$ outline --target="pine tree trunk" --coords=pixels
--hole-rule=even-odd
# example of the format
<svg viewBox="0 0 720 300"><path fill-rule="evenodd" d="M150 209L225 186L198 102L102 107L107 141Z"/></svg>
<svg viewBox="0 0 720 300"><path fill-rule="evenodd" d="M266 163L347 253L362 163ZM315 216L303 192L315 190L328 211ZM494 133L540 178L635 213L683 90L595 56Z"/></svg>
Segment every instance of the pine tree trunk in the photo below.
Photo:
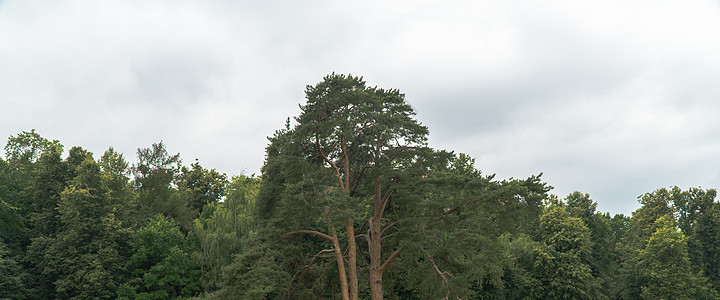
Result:
<svg viewBox="0 0 720 300"><path fill-rule="evenodd" d="M348 218L346 221L347 236L348 242L348 262L349 284L349 294L350 300L358 300L358 287L357 264L356 260L357 253L357 249L355 237L354 227L352 218Z"/></svg>
<svg viewBox="0 0 720 300"><path fill-rule="evenodd" d="M331 228L331 234L335 257L337 261L338 267L338 272L340 279L342 296L343 300L349 300L348 284L346 272L344 264L344 261L337 235L334 228Z"/></svg>
<svg viewBox="0 0 720 300"><path fill-rule="evenodd" d="M373 300L379 300L383 299L382 279L381 260L381 245L380 241L381 239L380 220L374 218L371 225L370 254L371 265L370 272L370 280L371 296Z"/></svg>
<svg viewBox="0 0 720 300"><path fill-rule="evenodd" d="M370 263L371 265L369 277L370 281L371 297L374 300L379 300L383 299L381 260L381 235L382 201L380 176L375 178L375 187L374 212L373 217L370 221L369 249L370 255Z"/></svg>

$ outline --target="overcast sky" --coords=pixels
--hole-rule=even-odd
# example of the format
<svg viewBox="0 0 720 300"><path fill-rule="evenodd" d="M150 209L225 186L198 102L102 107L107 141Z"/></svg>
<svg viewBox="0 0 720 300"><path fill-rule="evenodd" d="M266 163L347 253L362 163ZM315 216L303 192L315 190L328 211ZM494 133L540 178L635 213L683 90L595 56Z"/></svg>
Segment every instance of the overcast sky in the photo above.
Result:
<svg viewBox="0 0 720 300"><path fill-rule="evenodd" d="M543 172L543 177L562 198L575 189L590 194L602 211L628 214L639 207L637 196L667 186L717 188L720 184L720 13L718 1L415 1L0 1L0 139L35 128L44 138L57 139L67 147L82 146L99 156L111 145L134 163L136 150L163 140L171 153L179 153L187 165L197 158L203 166L233 175L259 173L268 136L284 125L286 118L298 115L306 85L320 82L323 76L333 72L363 76L369 85L402 90L421 122L429 127L431 147L466 153L477 159L476 168L500 178L523 178Z"/></svg>

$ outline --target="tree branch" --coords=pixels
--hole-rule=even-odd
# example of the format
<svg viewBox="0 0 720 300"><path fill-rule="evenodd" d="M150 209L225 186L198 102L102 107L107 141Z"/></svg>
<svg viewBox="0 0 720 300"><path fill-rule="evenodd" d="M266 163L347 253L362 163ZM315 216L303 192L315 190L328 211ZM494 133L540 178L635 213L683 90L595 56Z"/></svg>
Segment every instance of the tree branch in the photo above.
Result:
<svg viewBox="0 0 720 300"><path fill-rule="evenodd" d="M320 237L329 241L333 241L331 236L317 231L309 230L297 230L299 231L294 231L285 233L284 235L286 236L290 236L300 234L305 234L312 235Z"/></svg>
<svg viewBox="0 0 720 300"><path fill-rule="evenodd" d="M402 251L404 249L401 247L394 251L388 258L380 267L379 272L382 273L386 270L389 266L399 255Z"/></svg>
<svg viewBox="0 0 720 300"><path fill-rule="evenodd" d="M441 276L442 280L442 284L445 285L447 284L447 276L451 276L453 275L448 272L442 272L438 267L434 261L434 259L429 255L425 249L421 248L421 250L425 255L431 263L436 272Z"/></svg>
<svg viewBox="0 0 720 300"><path fill-rule="evenodd" d="M385 240L385 239L398 234L398 232L396 232L388 235L382 236L381 241Z"/></svg>
<svg viewBox="0 0 720 300"><path fill-rule="evenodd" d="M381 210L380 211L380 216L381 218L385 210L387 204L390 197L393 193L394 190L389 190L384 197Z"/></svg>
<svg viewBox="0 0 720 300"><path fill-rule="evenodd" d="M381 231L381 235L385 233L385 231L391 228L392 227L393 227L399 223L400 223L400 220L398 220L388 225Z"/></svg>
<svg viewBox="0 0 720 300"><path fill-rule="evenodd" d="M314 289L319 281L322 279L327 270L330 265L331 267L332 262L331 262L327 264L324 264L325 266L322 272L318 278L313 284L311 288L311 290L315 290Z"/></svg>
<svg viewBox="0 0 720 300"><path fill-rule="evenodd" d="M319 140L319 136L316 131L315 136L315 144L321 156L324 160L326 162L334 169L340 185L341 189L345 190L344 184L340 172L339 168L325 155L321 148L321 146Z"/></svg>
<svg viewBox="0 0 720 300"><path fill-rule="evenodd" d="M371 218L369 218L365 220L358 231L358 232L362 232L367 224L369 223L367 222L371 220Z"/></svg>
<svg viewBox="0 0 720 300"><path fill-rule="evenodd" d="M475 202L477 202L477 199L473 199L473 200L466 201L466 202L456 206L443 213L443 214L438 217L435 221L436 222L440 221L449 215L457 211L464 206L469 205Z"/></svg>

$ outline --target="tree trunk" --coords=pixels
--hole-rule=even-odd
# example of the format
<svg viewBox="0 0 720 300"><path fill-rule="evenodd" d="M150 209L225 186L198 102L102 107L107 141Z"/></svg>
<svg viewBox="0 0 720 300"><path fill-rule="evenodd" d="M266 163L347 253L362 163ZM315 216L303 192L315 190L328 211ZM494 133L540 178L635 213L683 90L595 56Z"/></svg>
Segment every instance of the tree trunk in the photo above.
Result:
<svg viewBox="0 0 720 300"><path fill-rule="evenodd" d="M383 299L382 279L381 260L381 245L380 241L381 239L380 220L376 221L374 217L370 225L371 237L369 242L370 246L370 258L371 262L370 275L370 280L371 298L374 300L379 300Z"/></svg>
<svg viewBox="0 0 720 300"><path fill-rule="evenodd" d="M335 257L337 261L338 266L338 270L340 279L342 296L343 300L349 300L348 285L347 277L345 268L344 264L344 260L338 239L337 235L334 228L331 228L331 234Z"/></svg>
<svg viewBox="0 0 720 300"><path fill-rule="evenodd" d="M354 226L352 218L347 218L346 223L347 234L348 244L348 262L349 284L349 294L350 300L358 300L358 288L357 265L356 259L357 253L357 249L355 237Z"/></svg>
<svg viewBox="0 0 720 300"><path fill-rule="evenodd" d="M370 264L371 264L369 277L370 281L371 296L373 300L379 300L383 299L382 279L381 260L381 238L382 233L381 229L382 207L382 198L380 181L381 177L377 176L375 179L375 188L374 211L373 216L369 223L369 242Z"/></svg>

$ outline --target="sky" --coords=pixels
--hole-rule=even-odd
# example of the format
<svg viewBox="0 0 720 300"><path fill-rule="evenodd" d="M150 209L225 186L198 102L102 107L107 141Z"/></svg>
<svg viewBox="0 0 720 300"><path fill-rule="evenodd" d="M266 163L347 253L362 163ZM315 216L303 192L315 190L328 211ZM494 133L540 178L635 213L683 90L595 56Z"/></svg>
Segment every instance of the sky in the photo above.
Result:
<svg viewBox="0 0 720 300"><path fill-rule="evenodd" d="M720 5L718 1L615 0L595 1L438 1L416 0L378 1L54 1L0 0L0 140L34 128L44 137L58 140L67 148L80 145L99 156L110 146L134 163L136 150L163 140L170 153L180 153L186 165L197 159L202 165L231 175L260 173L268 137L299 113L306 85L314 85L330 72L362 76L370 86L399 89L417 112L417 119L430 129L429 146L475 156L477 168L498 178L523 178L540 173L560 198L575 190L590 194L601 212L629 214L639 207L638 195L669 186L715 188L720 185L720 33Z"/></svg>

